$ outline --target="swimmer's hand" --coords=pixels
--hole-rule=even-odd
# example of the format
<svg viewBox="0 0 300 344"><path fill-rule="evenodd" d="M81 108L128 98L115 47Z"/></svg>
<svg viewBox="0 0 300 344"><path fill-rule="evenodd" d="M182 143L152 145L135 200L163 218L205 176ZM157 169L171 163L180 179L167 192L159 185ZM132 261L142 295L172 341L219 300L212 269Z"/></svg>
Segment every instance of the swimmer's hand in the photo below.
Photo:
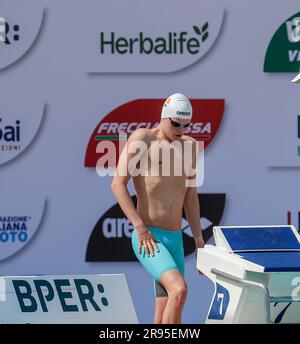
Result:
<svg viewBox="0 0 300 344"><path fill-rule="evenodd" d="M155 238L151 232L147 229L145 225L135 227L139 244L138 248L139 254L141 254L142 248L143 245L145 248L146 253L149 258L150 254L154 257L154 249L158 252L159 252L159 248L157 247L156 242L159 242L159 240Z"/></svg>
<svg viewBox="0 0 300 344"><path fill-rule="evenodd" d="M196 249L200 248L204 248L205 244L205 243L202 237L198 238L197 239L196 237L195 242Z"/></svg>
<svg viewBox="0 0 300 344"><path fill-rule="evenodd" d="M205 244L205 243L202 237L200 238L195 239L195 244L196 248L195 253L196 259L197 257L197 252L198 248L204 248ZM203 271L202 273L201 271L197 269L199 275L203 275Z"/></svg>

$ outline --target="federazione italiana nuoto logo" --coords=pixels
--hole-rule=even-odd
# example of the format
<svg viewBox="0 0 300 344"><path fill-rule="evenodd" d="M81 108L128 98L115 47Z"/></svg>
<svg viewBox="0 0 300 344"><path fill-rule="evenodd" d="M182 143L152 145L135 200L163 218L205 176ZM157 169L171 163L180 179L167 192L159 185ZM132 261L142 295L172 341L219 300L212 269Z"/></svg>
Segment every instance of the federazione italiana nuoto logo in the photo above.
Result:
<svg viewBox="0 0 300 344"><path fill-rule="evenodd" d="M270 42L265 56L264 67L264 72L299 72L300 66L300 12L298 12L292 16L282 23L273 36Z"/></svg>
<svg viewBox="0 0 300 344"><path fill-rule="evenodd" d="M110 161L114 165L109 167L115 168L120 153L126 142L119 142L123 139L121 134L125 134L129 136L133 131L139 128L146 128L150 129L155 127L159 124L161 112L165 99L137 99L124 104L118 107L105 116L96 126L89 140L85 157L85 167L97 167L99 162L106 153L103 149L103 143L107 143L115 151L117 159ZM225 103L225 99L190 99L193 107L193 116L192 123L187 129L185 134L193 137L199 141L204 141L204 147L207 147L212 141L216 135L220 127L224 112ZM124 140L128 139L124 135Z"/></svg>
<svg viewBox="0 0 300 344"><path fill-rule="evenodd" d="M0 217L0 261L1 261L13 255L25 247L31 241L41 224L46 206L46 200L44 196L34 196L31 192L27 192L31 199L29 203L25 194L18 195L18 199L10 198L4 190L6 197L6 202L1 202ZM14 194L18 194L17 190Z"/></svg>

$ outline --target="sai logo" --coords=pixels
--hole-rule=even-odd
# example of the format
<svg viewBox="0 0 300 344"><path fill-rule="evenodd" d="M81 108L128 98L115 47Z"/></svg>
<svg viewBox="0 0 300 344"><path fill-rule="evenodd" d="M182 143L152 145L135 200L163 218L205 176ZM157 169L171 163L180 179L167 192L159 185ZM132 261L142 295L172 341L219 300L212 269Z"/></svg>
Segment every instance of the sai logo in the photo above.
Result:
<svg viewBox="0 0 300 344"><path fill-rule="evenodd" d="M23 152L34 140L37 136L43 120L45 111L45 106L29 100L25 102L21 101L22 97L20 97L20 101L13 103L10 100L8 96L7 99L1 102L0 115L0 166L15 158ZM32 99L32 96L27 98Z"/></svg>

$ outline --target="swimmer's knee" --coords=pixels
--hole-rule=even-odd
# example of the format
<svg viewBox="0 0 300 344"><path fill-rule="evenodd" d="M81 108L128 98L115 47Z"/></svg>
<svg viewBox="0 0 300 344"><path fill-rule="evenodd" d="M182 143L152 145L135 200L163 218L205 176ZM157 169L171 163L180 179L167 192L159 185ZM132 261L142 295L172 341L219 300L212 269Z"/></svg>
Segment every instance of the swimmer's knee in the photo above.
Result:
<svg viewBox="0 0 300 344"><path fill-rule="evenodd" d="M169 297L173 297L183 299L181 298L186 298L188 291L188 289L186 284L183 280L183 283L176 283L170 287L169 292Z"/></svg>
<svg viewBox="0 0 300 344"><path fill-rule="evenodd" d="M161 283L167 291L168 292L168 296L173 298L180 299L185 299L186 297L188 292L188 288L186 283L179 270L170 270L163 274L160 279Z"/></svg>

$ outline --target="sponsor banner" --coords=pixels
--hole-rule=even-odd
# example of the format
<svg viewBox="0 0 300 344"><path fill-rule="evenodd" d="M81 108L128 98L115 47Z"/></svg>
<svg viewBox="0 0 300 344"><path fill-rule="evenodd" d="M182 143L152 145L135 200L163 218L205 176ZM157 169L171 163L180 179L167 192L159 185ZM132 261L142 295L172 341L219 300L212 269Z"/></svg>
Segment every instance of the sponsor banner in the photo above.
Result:
<svg viewBox="0 0 300 344"><path fill-rule="evenodd" d="M108 324L131 323L138 323L134 307L128 287L126 279L124 274L112 274L110 275L79 275L39 276L25 276L1 277L0 290L0 323L8 324L13 323L18 324L22 323L45 324L54 323L58 324L69 323L104 323Z"/></svg>
<svg viewBox="0 0 300 344"><path fill-rule="evenodd" d="M32 48L41 30L44 14L43 5L39 2L32 0L21 1L15 0L1 0L0 15L0 70L10 65L21 58L23 56Z"/></svg>
<svg viewBox="0 0 300 344"><path fill-rule="evenodd" d="M17 189L14 194L18 196L11 202L6 201L1 203L0 216L0 261L5 259L13 255L23 249L32 239L39 228L45 212L46 205L46 201L45 197L39 197L33 196L31 192L28 192L31 198L31 203L25 196L19 195Z"/></svg>
<svg viewBox="0 0 300 344"><path fill-rule="evenodd" d="M115 204L103 214L95 226L91 234L88 244L86 254L86 261L133 261L137 260L132 248L131 241L131 236L134 229L132 225L126 217L118 204ZM225 207L226 195L223 193L213 194L198 194L199 201L201 205L201 224L203 236L206 243L212 236L212 227L220 224ZM182 225L185 256L195 252L195 246L192 232L185 218L185 214L183 211L183 218ZM132 196L133 203L136 205L136 196Z"/></svg>
<svg viewBox="0 0 300 344"><path fill-rule="evenodd" d="M19 99L14 103L8 100L7 101L3 100L0 105L0 165L4 164L20 155L34 140L41 126L43 120L45 107L43 104L25 98L24 101Z"/></svg>
<svg viewBox="0 0 300 344"><path fill-rule="evenodd" d="M300 66L300 12L297 12L282 23L273 36L270 42L265 56L264 67L264 72L299 72Z"/></svg>
<svg viewBox="0 0 300 344"><path fill-rule="evenodd" d="M139 128L146 128L150 129L155 127L159 124L161 112L165 99L138 99L124 104L113 110L100 121L94 130L90 138L86 152L85 161L85 167L96 167L100 158L106 154L106 151L102 152L102 148L98 149L101 145L101 143L109 141L116 152L116 158L113 165L108 167L115 167L120 153L124 146L125 142L119 142L119 135L123 133L130 135L135 130ZM204 141L204 146L207 147L214 138L218 131L223 117L225 103L225 99L191 99L193 110L192 124L187 129L185 134L191 136L200 141ZM124 140L127 138L124 135Z"/></svg>
<svg viewBox="0 0 300 344"><path fill-rule="evenodd" d="M87 29L86 46L88 47L87 56L89 56L89 72L94 73L170 73L183 69L201 59L212 47L220 34L223 21L224 11L223 5L212 1L201 1L191 0L188 4L183 2L174 4L172 0L166 0L163 7L160 2L142 2L134 0L129 0L124 3L112 0L108 6L104 6L99 13L98 2L90 2L89 21L86 25ZM128 12L130 7L131 21L124 13Z"/></svg>

